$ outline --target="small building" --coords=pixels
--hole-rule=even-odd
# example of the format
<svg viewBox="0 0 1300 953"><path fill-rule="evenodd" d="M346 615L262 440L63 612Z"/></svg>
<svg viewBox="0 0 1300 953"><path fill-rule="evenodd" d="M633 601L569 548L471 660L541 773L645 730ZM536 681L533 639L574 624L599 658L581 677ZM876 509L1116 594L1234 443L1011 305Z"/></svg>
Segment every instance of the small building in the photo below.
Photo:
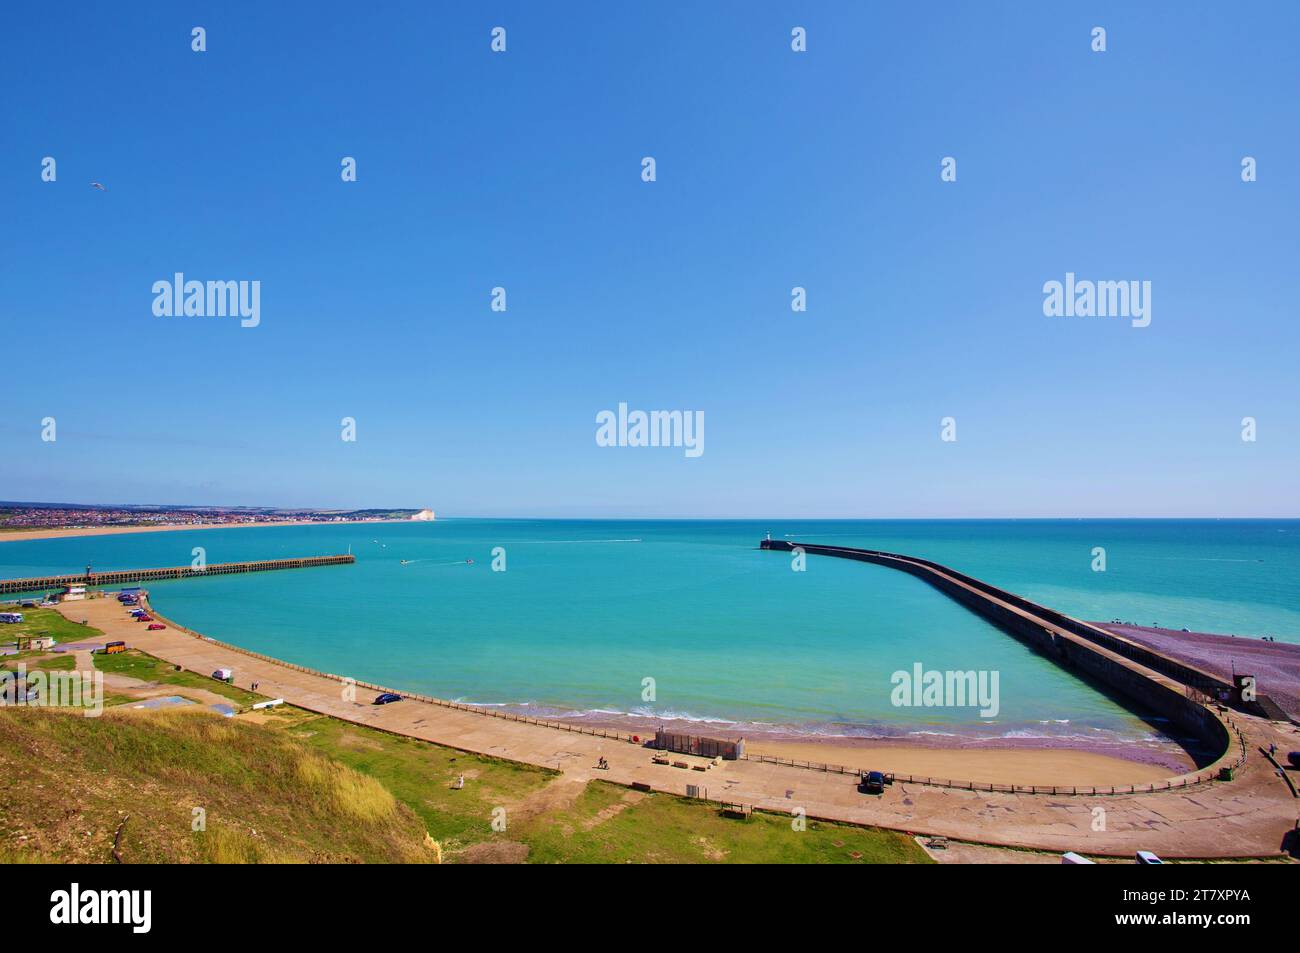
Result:
<svg viewBox="0 0 1300 953"><path fill-rule="evenodd" d="M87 598L85 586L70 586L65 588L60 597L60 601L66 602L71 601L81 601Z"/></svg>
<svg viewBox="0 0 1300 953"><path fill-rule="evenodd" d="M38 650L48 650L54 648L55 644L55 638L48 636L19 636L14 644L17 651Z"/></svg>
<svg viewBox="0 0 1300 953"><path fill-rule="evenodd" d="M694 755L709 758L720 757L726 760L736 760L744 755L744 738L730 740L709 738L660 730L655 733L653 744L654 749Z"/></svg>

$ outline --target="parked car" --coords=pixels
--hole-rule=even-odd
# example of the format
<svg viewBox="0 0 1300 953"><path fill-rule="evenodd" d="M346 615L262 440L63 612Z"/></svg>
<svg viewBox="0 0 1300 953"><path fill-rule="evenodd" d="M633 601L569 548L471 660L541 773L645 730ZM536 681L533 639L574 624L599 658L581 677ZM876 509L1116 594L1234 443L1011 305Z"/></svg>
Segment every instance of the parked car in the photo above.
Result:
<svg viewBox="0 0 1300 953"><path fill-rule="evenodd" d="M216 680L228 682L233 678L233 670L229 668L219 668L214 670L211 677Z"/></svg>
<svg viewBox="0 0 1300 953"><path fill-rule="evenodd" d="M385 692L377 696L372 703L375 705L384 705L402 700L402 696L398 694L389 692Z"/></svg>
<svg viewBox="0 0 1300 953"><path fill-rule="evenodd" d="M861 775L859 789L862 793L879 795L883 794L885 782L885 777L883 773L879 771L864 771Z"/></svg>
<svg viewBox="0 0 1300 953"><path fill-rule="evenodd" d="M142 621L149 622L153 621L153 617L147 614L148 613L144 613L136 616L136 621Z"/></svg>
<svg viewBox="0 0 1300 953"><path fill-rule="evenodd" d="M1073 851L1062 854L1061 864L1076 864L1080 865L1095 864L1095 862Z"/></svg>
<svg viewBox="0 0 1300 953"><path fill-rule="evenodd" d="M1156 855L1152 852L1143 850L1138 850L1135 855L1135 862L1138 864L1163 864L1164 862Z"/></svg>
<svg viewBox="0 0 1300 953"><path fill-rule="evenodd" d="M147 630L150 631L164 630L165 626L157 623L153 623L147 626Z"/></svg>

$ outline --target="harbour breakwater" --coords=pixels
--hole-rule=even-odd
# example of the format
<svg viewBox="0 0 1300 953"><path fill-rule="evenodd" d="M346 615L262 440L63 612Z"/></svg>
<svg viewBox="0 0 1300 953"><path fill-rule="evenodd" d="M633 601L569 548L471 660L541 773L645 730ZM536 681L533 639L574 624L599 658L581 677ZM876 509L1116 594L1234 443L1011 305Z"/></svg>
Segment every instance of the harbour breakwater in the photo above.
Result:
<svg viewBox="0 0 1300 953"><path fill-rule="evenodd" d="M761 542L761 549L837 557L871 563L906 572L922 580L1072 672L1082 673L1151 711L1158 713L1223 756L1234 748L1232 729L1214 704L1221 701L1256 714L1232 684L1211 674L959 572L927 560L880 551L768 539Z"/></svg>
<svg viewBox="0 0 1300 953"><path fill-rule="evenodd" d="M120 585L125 583L194 578L209 576L350 564L356 561L352 554L214 564L199 568L191 566L94 572L91 566L85 572L51 576L0 580L0 593L33 593L56 588L72 586L90 587Z"/></svg>

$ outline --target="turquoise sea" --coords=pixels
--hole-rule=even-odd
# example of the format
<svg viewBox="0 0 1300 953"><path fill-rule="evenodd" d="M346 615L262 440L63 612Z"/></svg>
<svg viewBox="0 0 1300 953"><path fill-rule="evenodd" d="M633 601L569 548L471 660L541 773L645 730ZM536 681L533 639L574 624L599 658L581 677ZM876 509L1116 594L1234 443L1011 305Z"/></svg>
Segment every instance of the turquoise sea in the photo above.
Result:
<svg viewBox="0 0 1300 953"><path fill-rule="evenodd" d="M967 740L1048 738L1080 742L1162 742L1161 722L1140 717L910 576L867 564L808 556L806 572L792 572L790 555L757 550L762 536L877 548L931 558L1078 617L1300 641L1300 521L805 521L606 521L449 519L432 522L204 530L0 543L0 577L99 569L185 565L201 545L209 563L348 552L357 555L356 565L150 584L159 611L207 635L315 668L438 696L608 722L625 716L714 723L710 730L872 737L959 736ZM918 664L932 669L999 672L999 714L985 720L972 708L909 708L891 704L891 674ZM1106 572L1093 572L1094 546L1106 549ZM505 571L493 571L493 548L505 552Z"/></svg>

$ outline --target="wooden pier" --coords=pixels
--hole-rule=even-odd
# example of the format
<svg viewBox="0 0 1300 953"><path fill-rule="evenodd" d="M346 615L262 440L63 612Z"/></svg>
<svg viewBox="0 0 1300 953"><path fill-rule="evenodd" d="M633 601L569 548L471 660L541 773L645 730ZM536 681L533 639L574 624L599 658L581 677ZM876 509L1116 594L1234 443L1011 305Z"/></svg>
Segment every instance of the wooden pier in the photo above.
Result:
<svg viewBox="0 0 1300 953"><path fill-rule="evenodd" d="M90 567L83 573L27 578L0 580L0 593L29 593L70 586L110 586L128 583L203 577L207 576L351 564L356 562L352 554L214 564L198 569L192 566L95 572Z"/></svg>

